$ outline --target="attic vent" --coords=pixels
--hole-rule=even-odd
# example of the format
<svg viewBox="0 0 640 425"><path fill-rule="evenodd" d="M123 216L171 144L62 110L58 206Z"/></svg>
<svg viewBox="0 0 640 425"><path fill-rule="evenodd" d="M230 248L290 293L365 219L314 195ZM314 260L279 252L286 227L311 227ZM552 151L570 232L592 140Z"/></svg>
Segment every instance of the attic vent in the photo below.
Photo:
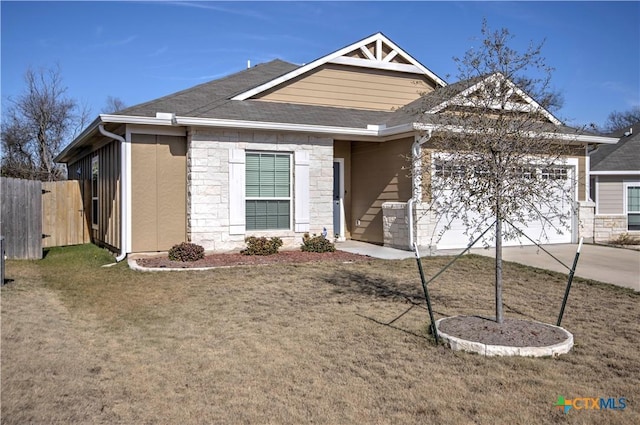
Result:
<svg viewBox="0 0 640 425"><path fill-rule="evenodd" d="M630 126L629 131L628 131L624 133L625 137L627 137L631 136L633 132L633 128L631 127Z"/></svg>

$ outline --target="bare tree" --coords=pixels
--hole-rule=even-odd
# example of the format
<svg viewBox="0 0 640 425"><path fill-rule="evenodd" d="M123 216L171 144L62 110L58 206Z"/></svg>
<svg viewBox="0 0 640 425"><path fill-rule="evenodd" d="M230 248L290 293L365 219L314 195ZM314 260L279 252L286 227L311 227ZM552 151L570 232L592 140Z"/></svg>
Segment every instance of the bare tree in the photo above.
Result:
<svg viewBox="0 0 640 425"><path fill-rule="evenodd" d="M123 110L128 107L119 97L108 96L107 98L105 107L101 111L102 113L107 114L115 113Z"/></svg>
<svg viewBox="0 0 640 425"><path fill-rule="evenodd" d="M48 181L64 178L64 167L54 163L54 157L61 149L86 123L88 112L86 108L79 107L76 101L66 96L67 88L63 86L59 68L34 70L30 68L25 73L26 88L23 93L15 99L8 99L10 104L3 119L1 132L2 146L2 175L15 177Z"/></svg>
<svg viewBox="0 0 640 425"><path fill-rule="evenodd" d="M625 128L631 126L640 122L640 106L636 106L622 112L614 111L609 114L607 118L601 131L604 133L611 133Z"/></svg>
<svg viewBox="0 0 640 425"><path fill-rule="evenodd" d="M495 242L495 298L496 322L503 323L502 280L502 241L520 237L519 229L534 221L542 223L542 240L546 232L557 231L564 227L571 216L570 204L566 198L571 175L565 167L565 158L572 150L570 144L559 140L558 133L562 125L548 110L560 106L560 96L549 87L552 70L541 56L542 44L530 44L526 51L519 52L509 47L508 43L513 37L507 29L492 32L484 21L481 33L483 37L480 48L470 50L461 58L455 58L461 81L423 96L418 117L424 128L435 129L431 138L424 146L418 159L423 193L424 209L439 221L442 231L432 236L437 242L455 219L464 224L470 242L493 223L493 231L484 243Z"/></svg>

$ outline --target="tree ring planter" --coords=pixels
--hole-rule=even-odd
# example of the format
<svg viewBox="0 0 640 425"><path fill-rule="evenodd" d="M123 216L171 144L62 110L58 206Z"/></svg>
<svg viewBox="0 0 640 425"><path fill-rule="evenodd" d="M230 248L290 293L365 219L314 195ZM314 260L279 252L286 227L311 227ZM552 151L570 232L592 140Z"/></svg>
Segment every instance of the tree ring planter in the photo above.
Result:
<svg viewBox="0 0 640 425"><path fill-rule="evenodd" d="M454 316L437 320L436 325L439 336L448 343L452 350L472 352L487 356L554 357L569 352L573 345L573 335L563 328L534 321L506 318L501 326L493 320L477 316Z"/></svg>

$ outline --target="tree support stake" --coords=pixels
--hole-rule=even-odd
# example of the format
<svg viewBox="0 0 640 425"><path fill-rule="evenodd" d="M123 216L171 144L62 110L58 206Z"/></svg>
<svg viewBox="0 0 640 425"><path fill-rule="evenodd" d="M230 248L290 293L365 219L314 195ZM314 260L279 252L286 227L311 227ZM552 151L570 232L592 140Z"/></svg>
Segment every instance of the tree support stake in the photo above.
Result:
<svg viewBox="0 0 640 425"><path fill-rule="evenodd" d="M574 260L573 265L570 271L566 288L561 308L558 318L557 322L557 326L560 327L566 305L571 287L574 275L577 265L583 241L583 238L581 238L579 244Z"/></svg>

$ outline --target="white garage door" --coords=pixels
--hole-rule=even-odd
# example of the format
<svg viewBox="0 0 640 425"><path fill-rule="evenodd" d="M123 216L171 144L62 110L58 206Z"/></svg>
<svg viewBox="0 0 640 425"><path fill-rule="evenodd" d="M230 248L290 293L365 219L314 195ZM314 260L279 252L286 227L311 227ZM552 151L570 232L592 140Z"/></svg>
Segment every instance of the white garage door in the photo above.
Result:
<svg viewBox="0 0 640 425"><path fill-rule="evenodd" d="M573 200L566 197L559 196L562 200L560 206L565 213L571 215L571 219L565 220L564 226L560 223L560 219L555 219L549 215L545 215L549 222L537 221L524 223L514 222L513 225L523 232L527 237L520 235L515 239L503 240L503 246L534 245L528 238L542 244L549 244L572 243L574 222L573 215ZM453 220L448 230L444 230L449 220L442 218L436 226L433 239L438 249L453 249L464 248L484 231L493 221L488 222L472 235L464 234L468 231L461 219ZM558 196L562 193L575 193L571 188L575 173L575 167L563 168L562 174L556 177L565 181L565 191L558 191ZM478 247L484 246L485 242L490 246L494 246L494 232L492 228L484 237L473 246ZM502 227L511 227L506 222ZM438 241L439 234L442 235Z"/></svg>

